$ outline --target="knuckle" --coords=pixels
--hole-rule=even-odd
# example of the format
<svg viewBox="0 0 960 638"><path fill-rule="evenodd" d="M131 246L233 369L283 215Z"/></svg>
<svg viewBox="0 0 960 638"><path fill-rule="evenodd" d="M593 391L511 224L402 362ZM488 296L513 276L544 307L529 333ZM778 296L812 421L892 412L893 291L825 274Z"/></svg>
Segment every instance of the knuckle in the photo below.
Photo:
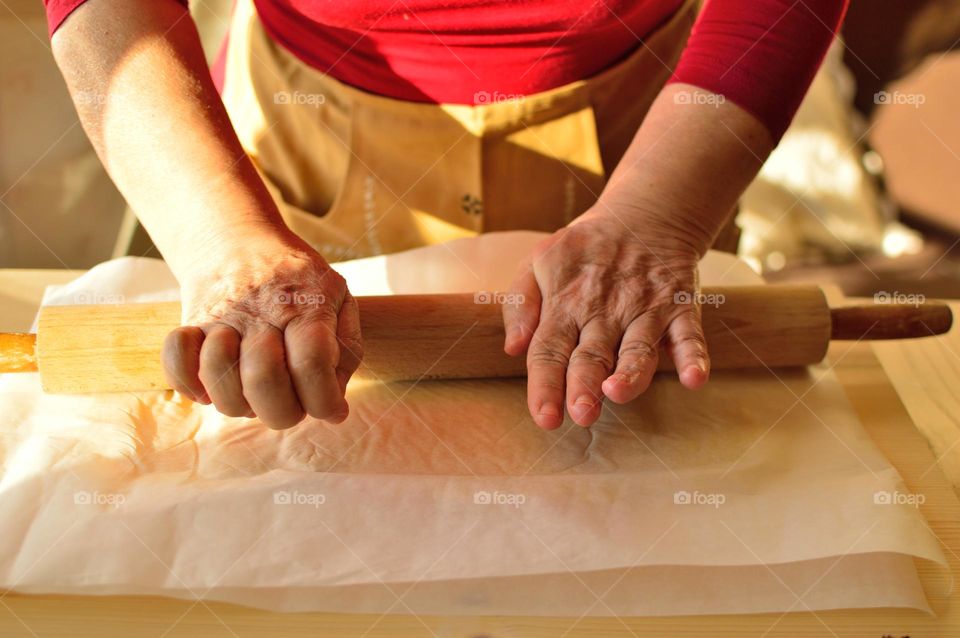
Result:
<svg viewBox="0 0 960 638"><path fill-rule="evenodd" d="M301 327L308 328L312 321L319 320L328 322L336 319L337 315L337 309L332 302L324 302L322 303L306 303L290 307L287 312L284 318L285 322L284 326L288 329Z"/></svg>
<svg viewBox="0 0 960 638"><path fill-rule="evenodd" d="M183 362L183 358L179 353L172 350L164 349L161 359L162 366L165 372L174 386L179 382L179 378L184 368Z"/></svg>
<svg viewBox="0 0 960 638"><path fill-rule="evenodd" d="M316 354L318 355L297 357L290 361L289 365L290 371L295 376L307 378L312 378L321 377L326 375L333 374L334 366L330 356L326 354Z"/></svg>
<svg viewBox="0 0 960 638"><path fill-rule="evenodd" d="M221 367L217 367L208 364L201 366L198 372L198 379L208 392L218 390L226 385L227 378L231 368L225 365Z"/></svg>
<svg viewBox="0 0 960 638"><path fill-rule="evenodd" d="M182 394L193 396L203 390L199 383L191 373L191 367L188 363L186 357L178 353L169 353L165 352L161 359L161 363L166 380L172 389Z"/></svg>
<svg viewBox="0 0 960 638"><path fill-rule="evenodd" d="M210 374L216 371L225 371L237 361L237 350L236 346L221 339L211 339L205 345L200 354L200 365L201 373Z"/></svg>
<svg viewBox="0 0 960 638"><path fill-rule="evenodd" d="M565 387L565 378L561 375L546 375L538 378L530 383L531 389L546 390L560 392L562 393Z"/></svg>
<svg viewBox="0 0 960 638"><path fill-rule="evenodd" d="M545 365L548 366L567 366L570 360L570 356L566 353L553 347L547 346L540 346L530 351L527 362L529 368Z"/></svg>
<svg viewBox="0 0 960 638"><path fill-rule="evenodd" d="M317 319L329 321L336 319L339 305L339 296L334 292L329 291L327 287L318 287L314 286L302 288L291 285L284 287L270 298L268 303L261 303L248 307L247 314L253 322L261 321L282 330L309 328L312 321Z"/></svg>
<svg viewBox="0 0 960 638"><path fill-rule="evenodd" d="M249 366L241 372L244 397L249 401L250 396L258 396L276 392L278 383L278 377L270 368L263 366Z"/></svg>
<svg viewBox="0 0 960 638"><path fill-rule="evenodd" d="M289 382L286 365L284 361L261 350L256 358L248 357L246 352L240 358L240 378L243 385L243 394L252 393L279 392L284 382Z"/></svg>
<svg viewBox="0 0 960 638"><path fill-rule="evenodd" d="M201 366L201 367L198 373L198 379L208 393L212 391L216 391L223 383L225 373L214 370L211 366Z"/></svg>
<svg viewBox="0 0 960 638"><path fill-rule="evenodd" d="M704 350L706 349L706 341L703 333L691 331L680 336L676 341L674 345L677 346L692 346Z"/></svg>
<svg viewBox="0 0 960 638"><path fill-rule="evenodd" d="M682 308L671 317L670 316L669 321L683 321L690 325L698 328L701 324L701 307L699 303L696 303L696 299L694 296L694 303L691 303Z"/></svg>
<svg viewBox="0 0 960 638"><path fill-rule="evenodd" d="M571 364L583 364L595 366L600 366L606 369L612 369L614 361L612 352L597 345L581 345L573 353L570 360Z"/></svg>
<svg viewBox="0 0 960 638"><path fill-rule="evenodd" d="M212 387L218 386L234 369L237 362L236 358L231 359L224 356L213 357L202 353L198 373L198 377L205 386Z"/></svg>
<svg viewBox="0 0 960 638"><path fill-rule="evenodd" d="M192 356L196 357L197 353L197 349L196 345L198 341L192 331L185 327L176 329L167 334L162 345L163 360L172 367L176 367L184 362Z"/></svg>
<svg viewBox="0 0 960 638"><path fill-rule="evenodd" d="M633 340L622 345L619 351L619 358L627 358L635 360L649 360L655 358L657 354L656 346L648 342L640 340Z"/></svg>
<svg viewBox="0 0 960 638"><path fill-rule="evenodd" d="M187 332L182 326L169 332L166 336L163 343L164 350L174 353L178 353L183 350L186 343L186 338Z"/></svg>

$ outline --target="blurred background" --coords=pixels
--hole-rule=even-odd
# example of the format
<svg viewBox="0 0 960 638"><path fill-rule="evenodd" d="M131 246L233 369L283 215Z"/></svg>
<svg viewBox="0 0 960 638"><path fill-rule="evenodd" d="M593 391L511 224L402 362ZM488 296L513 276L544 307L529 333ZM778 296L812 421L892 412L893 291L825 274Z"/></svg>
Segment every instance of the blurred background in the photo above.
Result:
<svg viewBox="0 0 960 638"><path fill-rule="evenodd" d="M740 235L736 250L771 281L835 282L849 295L868 296L881 291L937 297L960 297L960 4L956 0L853 0L841 38L832 49L794 123L741 202L737 219ZM42 0L1 0L0 5L0 268L85 268L110 258L127 254L158 255L112 185L87 142L51 54ZM191 0L191 8L211 59L219 46L230 14L230 0Z"/></svg>

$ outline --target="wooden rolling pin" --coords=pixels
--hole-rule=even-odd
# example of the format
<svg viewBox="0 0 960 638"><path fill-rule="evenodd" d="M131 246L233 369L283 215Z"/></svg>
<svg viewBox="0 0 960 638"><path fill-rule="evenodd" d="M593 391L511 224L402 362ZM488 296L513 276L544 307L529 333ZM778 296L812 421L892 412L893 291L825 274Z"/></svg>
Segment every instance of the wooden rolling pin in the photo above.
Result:
<svg viewBox="0 0 960 638"><path fill-rule="evenodd" d="M704 329L714 369L802 366L821 361L831 339L880 339L921 337L945 333L953 323L949 306L937 303L914 305L875 304L831 309L819 287L771 285L767 286L714 288L702 290ZM0 334L0 372L39 371L43 389L52 393L75 393L153 390L167 388L160 361L161 345L166 335L181 323L179 303L148 303L140 304L85 306L51 306L41 308L37 334ZM365 355L358 377L385 380L439 379L524 376L524 357L510 358L502 350L504 335L500 306L474 294L448 294L369 297L358 298ZM671 369L671 359L662 353L659 369Z"/></svg>

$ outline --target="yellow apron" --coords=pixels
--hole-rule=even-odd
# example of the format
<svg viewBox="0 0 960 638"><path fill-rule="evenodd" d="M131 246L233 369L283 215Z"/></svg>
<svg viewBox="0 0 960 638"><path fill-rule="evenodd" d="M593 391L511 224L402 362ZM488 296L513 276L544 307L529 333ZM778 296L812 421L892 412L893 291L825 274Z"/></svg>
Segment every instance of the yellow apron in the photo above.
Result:
<svg viewBox="0 0 960 638"><path fill-rule="evenodd" d="M517 97L485 92L474 106L405 102L360 91L313 69L275 43L263 29L251 0L239 0L234 10L227 51L223 98L240 140L264 178L288 226L331 261L393 252L483 232L516 229L555 231L594 204L607 178L629 145L644 116L675 65L694 21L698 2L689 0L624 60L596 76L541 93Z"/></svg>

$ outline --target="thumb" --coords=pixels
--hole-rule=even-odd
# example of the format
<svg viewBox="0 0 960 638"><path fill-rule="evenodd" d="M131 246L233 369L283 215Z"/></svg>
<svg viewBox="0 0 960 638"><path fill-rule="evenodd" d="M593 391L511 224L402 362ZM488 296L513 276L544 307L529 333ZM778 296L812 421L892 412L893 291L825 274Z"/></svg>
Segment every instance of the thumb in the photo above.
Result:
<svg viewBox="0 0 960 638"><path fill-rule="evenodd" d="M512 284L506 302L502 306L503 317L506 334L504 351L511 356L516 356L526 351L539 322L542 299L541 293L531 264L527 262Z"/></svg>

